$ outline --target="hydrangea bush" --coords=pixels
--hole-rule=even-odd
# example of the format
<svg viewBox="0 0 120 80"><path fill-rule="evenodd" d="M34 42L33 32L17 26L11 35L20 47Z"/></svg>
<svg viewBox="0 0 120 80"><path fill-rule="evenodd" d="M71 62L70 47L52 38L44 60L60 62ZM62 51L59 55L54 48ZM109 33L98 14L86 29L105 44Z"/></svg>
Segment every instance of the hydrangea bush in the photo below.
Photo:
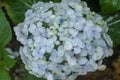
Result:
<svg viewBox="0 0 120 80"><path fill-rule="evenodd" d="M15 32L17 36L17 40L21 42L23 44L20 48L20 52L21 58L24 64L25 64L25 68L29 71L29 73L34 75L38 77L42 77L47 79L48 80L73 80L79 75L84 75L88 73L86 72L92 72L98 70L104 70L106 66L102 64L104 58L112 55L113 52L112 49L113 44L111 39L107 33L108 31L107 23L105 22L101 16L93 12L91 12L86 3L78 0L64 0L59 3L47 2L39 2L35 4L33 4L32 8L25 13L25 17L24 22L17 25L14 29Z"/></svg>

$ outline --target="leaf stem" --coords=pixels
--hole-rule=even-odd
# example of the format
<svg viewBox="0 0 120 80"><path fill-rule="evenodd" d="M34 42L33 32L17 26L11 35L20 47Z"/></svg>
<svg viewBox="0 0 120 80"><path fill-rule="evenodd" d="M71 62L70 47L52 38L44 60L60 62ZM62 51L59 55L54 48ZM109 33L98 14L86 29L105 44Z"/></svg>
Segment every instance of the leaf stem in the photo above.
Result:
<svg viewBox="0 0 120 80"><path fill-rule="evenodd" d="M118 19L114 21L111 20L115 20L113 19L119 17L117 13L116 15L112 16L111 16L105 20L108 24L108 28L109 27L116 24L120 22L120 19Z"/></svg>
<svg viewBox="0 0 120 80"><path fill-rule="evenodd" d="M117 14L113 16L111 16L104 21L109 22L111 21L115 18L119 16Z"/></svg>
<svg viewBox="0 0 120 80"><path fill-rule="evenodd" d="M120 18L119 20L117 20L113 22L108 24L108 26L111 26L120 22Z"/></svg>

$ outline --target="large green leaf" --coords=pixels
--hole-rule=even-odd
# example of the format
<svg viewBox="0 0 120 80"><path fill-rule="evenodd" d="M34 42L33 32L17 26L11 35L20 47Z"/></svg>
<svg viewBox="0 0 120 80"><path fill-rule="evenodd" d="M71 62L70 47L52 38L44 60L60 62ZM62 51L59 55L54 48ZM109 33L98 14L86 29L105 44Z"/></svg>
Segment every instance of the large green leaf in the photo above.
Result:
<svg viewBox="0 0 120 80"><path fill-rule="evenodd" d="M101 11L103 14L107 14L115 12L119 10L120 10L120 0L100 0Z"/></svg>
<svg viewBox="0 0 120 80"><path fill-rule="evenodd" d="M111 37L113 41L114 45L115 46L119 44L120 44L120 15L118 13L118 16L113 18L113 20L108 23L109 25L109 32L108 32Z"/></svg>
<svg viewBox="0 0 120 80"><path fill-rule="evenodd" d="M4 0L4 3L7 10L8 14L15 24L22 22L24 19L24 14L26 10L31 6L27 3L30 3L28 1L30 0ZM27 1L27 2L26 3L26 1Z"/></svg>
<svg viewBox="0 0 120 80"><path fill-rule="evenodd" d="M15 60L9 58L5 49L6 46L11 39L12 35L10 26L4 14L4 13L0 7L0 80L10 80L10 77L7 71L5 70L12 68L12 67L15 63Z"/></svg>
<svg viewBox="0 0 120 80"><path fill-rule="evenodd" d="M11 29L7 20L5 17L5 16L2 10L1 9L0 7L0 52L3 46L3 49L8 43L11 39L12 33L11 34Z"/></svg>
<svg viewBox="0 0 120 80"><path fill-rule="evenodd" d="M0 80L11 80L11 79L7 71L3 69L0 69Z"/></svg>

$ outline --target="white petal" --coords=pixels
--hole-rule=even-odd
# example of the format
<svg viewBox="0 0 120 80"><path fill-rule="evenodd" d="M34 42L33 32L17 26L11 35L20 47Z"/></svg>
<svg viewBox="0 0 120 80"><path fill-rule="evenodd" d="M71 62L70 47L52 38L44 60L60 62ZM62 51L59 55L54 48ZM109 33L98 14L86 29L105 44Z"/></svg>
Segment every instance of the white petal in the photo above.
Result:
<svg viewBox="0 0 120 80"><path fill-rule="evenodd" d="M70 8L67 12L67 15L71 16L74 15L74 11L71 9Z"/></svg>
<svg viewBox="0 0 120 80"><path fill-rule="evenodd" d="M78 74L74 74L76 73L73 74L68 77L68 80L75 80L77 78Z"/></svg>
<svg viewBox="0 0 120 80"><path fill-rule="evenodd" d="M77 60L74 58L72 58L68 55L66 55L66 59L67 59L69 65L73 66L77 64Z"/></svg>
<svg viewBox="0 0 120 80"><path fill-rule="evenodd" d="M49 73L49 74L46 75L47 79L48 80L54 80L53 75Z"/></svg>
<svg viewBox="0 0 120 80"><path fill-rule="evenodd" d="M105 70L106 69L106 65L102 65L98 67L98 70Z"/></svg>
<svg viewBox="0 0 120 80"><path fill-rule="evenodd" d="M96 48L97 60L101 59L104 53L102 48L100 47L98 47Z"/></svg>
<svg viewBox="0 0 120 80"><path fill-rule="evenodd" d="M64 55L64 46L59 46L58 49L58 56L61 57Z"/></svg>
<svg viewBox="0 0 120 80"><path fill-rule="evenodd" d="M35 24L30 24L29 32L32 33L34 32L36 28Z"/></svg>
<svg viewBox="0 0 120 80"><path fill-rule="evenodd" d="M77 35L79 33L74 29L69 29L69 32L73 37Z"/></svg>
<svg viewBox="0 0 120 80"><path fill-rule="evenodd" d="M73 46L79 46L80 48L84 48L85 44L81 41L82 40L78 38L74 38L72 42L73 44Z"/></svg>
<svg viewBox="0 0 120 80"><path fill-rule="evenodd" d="M65 40L64 49L67 50L71 50L73 47L72 42L67 40L66 42Z"/></svg>
<svg viewBox="0 0 120 80"><path fill-rule="evenodd" d="M81 51L82 50L78 47L76 47L75 49L74 47L74 52L75 54L79 54Z"/></svg>
<svg viewBox="0 0 120 80"><path fill-rule="evenodd" d="M83 65L87 63L88 59L86 58L80 58L79 60L79 64Z"/></svg>
<svg viewBox="0 0 120 80"><path fill-rule="evenodd" d="M44 54L46 52L45 49L46 48L41 48L40 51L41 54Z"/></svg>

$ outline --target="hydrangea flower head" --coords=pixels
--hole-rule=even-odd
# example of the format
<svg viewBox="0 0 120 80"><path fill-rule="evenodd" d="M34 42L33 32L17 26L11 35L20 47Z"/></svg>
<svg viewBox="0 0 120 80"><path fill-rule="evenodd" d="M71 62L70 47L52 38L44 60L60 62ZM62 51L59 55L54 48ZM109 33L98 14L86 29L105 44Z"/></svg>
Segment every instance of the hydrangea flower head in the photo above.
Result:
<svg viewBox="0 0 120 80"><path fill-rule="evenodd" d="M86 3L78 0L64 0L59 3L48 2L48 3L43 2L39 2L35 4L33 4L32 8L25 13L25 18L24 22L17 25L14 29L17 36L17 40L21 42L23 46L21 46L20 51L20 55L22 60L25 65L25 67L29 72L30 73L38 77L42 77L47 79L48 80L73 80L79 75L84 75L88 72L105 69L105 65L102 64L103 59L106 57L111 56L113 52L112 49L112 41L108 34L107 35L108 30L107 23L103 20L101 16L95 13L90 11L91 10L87 7Z"/></svg>

